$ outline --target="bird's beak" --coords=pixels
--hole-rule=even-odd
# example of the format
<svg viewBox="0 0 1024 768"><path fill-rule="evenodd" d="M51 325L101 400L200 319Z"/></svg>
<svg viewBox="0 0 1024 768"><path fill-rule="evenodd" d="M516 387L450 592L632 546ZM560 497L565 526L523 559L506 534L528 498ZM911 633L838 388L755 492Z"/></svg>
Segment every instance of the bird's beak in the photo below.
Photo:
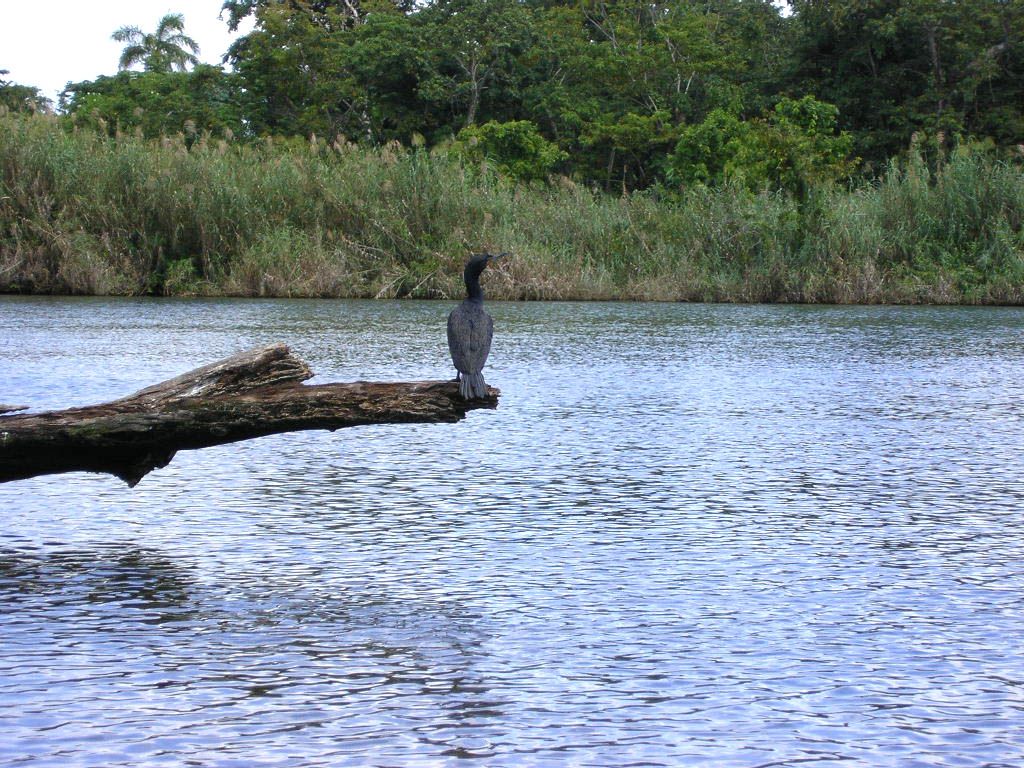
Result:
<svg viewBox="0 0 1024 768"><path fill-rule="evenodd" d="M490 256L490 260L495 260L513 255L509 252L503 252L498 254L494 254Z"/></svg>

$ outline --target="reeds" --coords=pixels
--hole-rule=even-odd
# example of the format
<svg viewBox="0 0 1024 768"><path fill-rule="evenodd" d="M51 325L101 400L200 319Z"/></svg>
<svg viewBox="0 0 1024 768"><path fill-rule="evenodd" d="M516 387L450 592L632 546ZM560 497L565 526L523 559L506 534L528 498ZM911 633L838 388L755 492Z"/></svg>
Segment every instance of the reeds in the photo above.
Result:
<svg viewBox="0 0 1024 768"><path fill-rule="evenodd" d="M915 152L902 163L892 163L880 181L852 191L823 189L808 224L801 251L804 260L817 265L814 289L806 288L807 301L926 303L984 303L1021 304L1024 300L1024 173L1020 166L964 151L955 155L936 169L930 169Z"/></svg>
<svg viewBox="0 0 1024 768"><path fill-rule="evenodd" d="M395 146L370 149L339 141L267 140L252 144L174 137L149 142L135 136L102 137L89 131L67 131L55 117L0 115L0 291L65 293L358 297L455 297L461 294L461 266L467 252L488 247L517 254L489 279L489 296L510 299L626 299L740 301L1023 303L1024 299L1024 176L1020 167L965 152L936 169L929 169L915 156L891 167L880 181L853 189L831 186L813 190L807 200L730 188L609 196L560 178L550 184L516 185L485 168L469 167L448 154Z"/></svg>

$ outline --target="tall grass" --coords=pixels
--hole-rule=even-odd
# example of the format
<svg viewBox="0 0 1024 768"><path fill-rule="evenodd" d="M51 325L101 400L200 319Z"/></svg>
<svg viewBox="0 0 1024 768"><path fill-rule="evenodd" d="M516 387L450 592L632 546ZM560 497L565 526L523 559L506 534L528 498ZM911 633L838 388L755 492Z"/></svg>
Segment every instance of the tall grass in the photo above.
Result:
<svg viewBox="0 0 1024 768"><path fill-rule="evenodd" d="M551 185L521 186L447 156L392 146L372 150L347 144L275 139L247 145L202 138L189 146L181 136L150 142L129 134L110 139L85 131L66 131L54 117L0 115L0 291L105 294L189 294L254 296L455 297L461 293L461 266L468 250L492 248L516 253L488 280L489 296L513 299L632 299L746 301L1023 303L1024 299L1024 176L1020 168L964 153L934 171L915 158L890 168L880 181L854 190L830 186L813 190L808 200L730 188L617 197L598 194L565 178Z"/></svg>
<svg viewBox="0 0 1024 768"><path fill-rule="evenodd" d="M809 217L801 251L805 261L820 264L812 284L804 285L807 301L870 302L881 296L884 301L903 302L1024 304L1024 172L1020 167L963 152L933 171L914 153L903 164L891 163L887 173L876 183L853 191L825 190L815 202L816 214Z"/></svg>

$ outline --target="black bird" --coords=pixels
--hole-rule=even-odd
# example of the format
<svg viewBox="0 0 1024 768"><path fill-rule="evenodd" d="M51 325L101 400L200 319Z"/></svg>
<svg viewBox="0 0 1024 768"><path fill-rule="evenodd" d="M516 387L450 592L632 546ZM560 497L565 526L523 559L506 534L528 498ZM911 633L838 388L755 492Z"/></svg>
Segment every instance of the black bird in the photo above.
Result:
<svg viewBox="0 0 1024 768"><path fill-rule="evenodd" d="M474 254L467 263L463 274L468 297L449 314L447 326L447 337L453 363L458 372L457 379L462 397L467 400L486 397L486 386L482 372L489 353L493 334L493 320L483 307L483 293L479 283L480 275L490 262L508 254L485 254Z"/></svg>

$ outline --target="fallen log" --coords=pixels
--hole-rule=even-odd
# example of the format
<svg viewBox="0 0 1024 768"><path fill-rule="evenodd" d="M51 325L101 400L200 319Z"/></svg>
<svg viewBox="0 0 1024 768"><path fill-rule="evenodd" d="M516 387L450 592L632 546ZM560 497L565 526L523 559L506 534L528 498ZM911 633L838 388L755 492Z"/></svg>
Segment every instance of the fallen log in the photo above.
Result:
<svg viewBox="0 0 1024 768"><path fill-rule="evenodd" d="M302 385L314 373L282 343L245 352L149 387L122 399L86 407L32 414L0 415L0 482L73 471L112 473L132 487L152 470L166 466L178 451L202 448L279 433L313 429L334 429L371 424L420 423L450 423L462 420L470 409L496 408L500 391L489 387L486 398L469 401L461 399L456 381L330 383L318 385Z"/></svg>

